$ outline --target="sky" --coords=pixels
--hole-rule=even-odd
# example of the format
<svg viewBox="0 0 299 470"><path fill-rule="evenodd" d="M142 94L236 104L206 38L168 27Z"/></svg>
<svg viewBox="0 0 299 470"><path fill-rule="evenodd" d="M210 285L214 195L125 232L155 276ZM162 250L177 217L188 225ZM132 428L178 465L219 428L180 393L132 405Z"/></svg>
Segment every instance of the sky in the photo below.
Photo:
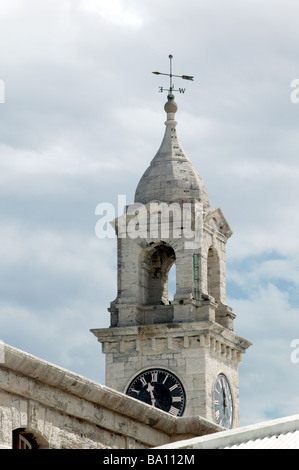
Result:
<svg viewBox="0 0 299 470"><path fill-rule="evenodd" d="M173 73L195 76L193 82L174 81L176 86L186 88L185 94L176 94L178 133L183 149L205 182L211 205L220 208L234 232L227 245L227 301L236 315L235 332L253 343L244 356L240 368L240 424L245 425L299 413L299 317L299 133L299 98L298 25L299 5L296 0L150 0L2 0L0 11L0 298L1 341L100 383L105 384L104 357L99 343L89 329L108 327L110 320L107 308L116 296L116 238L99 239L95 232L97 204L105 202L116 205L118 195L124 195L131 204L139 180L160 146L164 133L166 93L159 93L159 86L168 87L167 77L152 75L153 71L169 72L169 54L173 54Z"/></svg>

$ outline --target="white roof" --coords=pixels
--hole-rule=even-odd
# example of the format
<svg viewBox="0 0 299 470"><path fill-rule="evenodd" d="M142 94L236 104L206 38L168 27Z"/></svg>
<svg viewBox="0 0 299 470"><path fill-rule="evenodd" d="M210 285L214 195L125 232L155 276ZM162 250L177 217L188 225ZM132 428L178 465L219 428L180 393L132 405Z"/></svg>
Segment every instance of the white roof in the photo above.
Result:
<svg viewBox="0 0 299 470"><path fill-rule="evenodd" d="M299 415L296 415L273 420L235 429L223 431L217 433L182 441L159 447L165 449L299 449Z"/></svg>

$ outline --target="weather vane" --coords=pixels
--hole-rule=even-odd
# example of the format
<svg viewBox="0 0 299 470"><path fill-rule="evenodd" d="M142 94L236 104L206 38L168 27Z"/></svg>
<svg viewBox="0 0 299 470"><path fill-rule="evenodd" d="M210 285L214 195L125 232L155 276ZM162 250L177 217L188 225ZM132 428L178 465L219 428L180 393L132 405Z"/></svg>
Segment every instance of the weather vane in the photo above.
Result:
<svg viewBox="0 0 299 470"><path fill-rule="evenodd" d="M171 55L169 55L170 63L170 74L158 72L151 72L157 75L165 75L170 77L170 85L169 89L161 87L159 87L159 92L168 91L171 95L173 91L178 91L181 93L185 93L186 88L179 88L176 90L174 90L174 85L172 79L174 77L183 78L181 79L189 80L193 81L193 76L184 75L178 76L180 75L173 75L172 72L172 62L173 56Z"/></svg>

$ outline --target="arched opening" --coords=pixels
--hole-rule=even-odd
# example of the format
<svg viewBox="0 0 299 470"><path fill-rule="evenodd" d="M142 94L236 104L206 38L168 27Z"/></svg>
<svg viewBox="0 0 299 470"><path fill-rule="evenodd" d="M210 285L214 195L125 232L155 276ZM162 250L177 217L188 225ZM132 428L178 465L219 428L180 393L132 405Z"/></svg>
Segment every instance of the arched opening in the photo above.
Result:
<svg viewBox="0 0 299 470"><path fill-rule="evenodd" d="M45 449L49 448L48 443L40 434L34 433L29 430L25 428L19 428L12 431L12 439L13 449Z"/></svg>
<svg viewBox="0 0 299 470"><path fill-rule="evenodd" d="M168 299L170 303L174 298L174 296L176 292L176 263L173 263L173 264L169 270L168 275Z"/></svg>
<svg viewBox="0 0 299 470"><path fill-rule="evenodd" d="M219 257L217 252L215 248L211 246L208 252L208 264L207 262L208 268L207 276L208 286L208 294L214 298L217 303L221 302L220 301L220 266Z"/></svg>
<svg viewBox="0 0 299 470"><path fill-rule="evenodd" d="M173 278L175 274L175 270L171 272L171 278L169 284L169 274L172 267L175 263L175 252L171 246L164 244L159 244L152 249L148 254L146 262L147 282L147 295L145 301L146 305L169 305L169 289L173 296L175 281Z"/></svg>

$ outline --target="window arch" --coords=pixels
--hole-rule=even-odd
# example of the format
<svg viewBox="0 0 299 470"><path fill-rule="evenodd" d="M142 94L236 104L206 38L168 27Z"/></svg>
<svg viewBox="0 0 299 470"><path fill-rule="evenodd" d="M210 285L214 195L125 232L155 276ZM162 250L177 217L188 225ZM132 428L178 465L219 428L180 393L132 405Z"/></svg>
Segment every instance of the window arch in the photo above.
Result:
<svg viewBox="0 0 299 470"><path fill-rule="evenodd" d="M154 245L150 251L147 254L144 265L147 279L146 286L145 305L169 305L169 291L168 278L170 270L175 263L176 258L173 248L169 245L162 243L163 244ZM173 290L173 279L172 281L172 292Z"/></svg>
<svg viewBox="0 0 299 470"><path fill-rule="evenodd" d="M33 434L26 431L25 428L20 428L13 431L13 449L34 449L38 448L37 442L34 438Z"/></svg>
<svg viewBox="0 0 299 470"><path fill-rule="evenodd" d="M44 449L49 448L48 443L42 436L37 433L34 433L29 430L25 428L19 428L12 431L12 443L13 449Z"/></svg>

